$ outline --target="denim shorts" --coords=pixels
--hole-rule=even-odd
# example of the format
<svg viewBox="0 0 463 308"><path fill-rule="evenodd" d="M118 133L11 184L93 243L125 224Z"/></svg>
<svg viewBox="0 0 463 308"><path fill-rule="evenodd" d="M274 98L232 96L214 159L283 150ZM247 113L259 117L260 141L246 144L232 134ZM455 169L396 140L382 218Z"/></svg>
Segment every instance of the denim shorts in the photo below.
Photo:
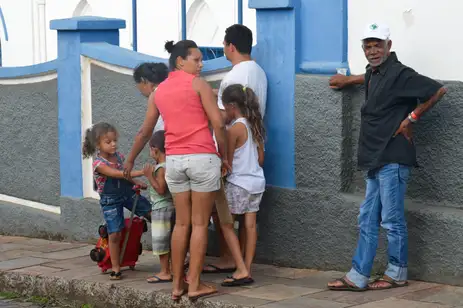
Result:
<svg viewBox="0 0 463 308"><path fill-rule="evenodd" d="M189 154L187 155L168 155L166 158L166 182L171 193L178 193L190 191L199 192L211 192L218 191L221 186L221 159L215 154Z"/></svg>
<svg viewBox="0 0 463 308"><path fill-rule="evenodd" d="M119 232L124 228L124 207L131 211L134 203L135 194L131 195L125 196L116 196L100 195L100 203L104 219L106 223L107 227L108 234ZM149 213L151 212L151 204L144 196L140 196L137 204L136 209L135 215L142 217L149 217Z"/></svg>

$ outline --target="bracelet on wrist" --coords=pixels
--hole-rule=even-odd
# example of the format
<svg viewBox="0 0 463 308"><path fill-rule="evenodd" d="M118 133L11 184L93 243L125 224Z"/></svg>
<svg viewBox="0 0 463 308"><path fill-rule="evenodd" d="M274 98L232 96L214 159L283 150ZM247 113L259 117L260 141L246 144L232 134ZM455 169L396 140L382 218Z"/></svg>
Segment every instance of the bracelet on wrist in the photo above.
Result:
<svg viewBox="0 0 463 308"><path fill-rule="evenodd" d="M416 123L418 121L419 117L412 111L408 116L408 119L411 121L409 122Z"/></svg>

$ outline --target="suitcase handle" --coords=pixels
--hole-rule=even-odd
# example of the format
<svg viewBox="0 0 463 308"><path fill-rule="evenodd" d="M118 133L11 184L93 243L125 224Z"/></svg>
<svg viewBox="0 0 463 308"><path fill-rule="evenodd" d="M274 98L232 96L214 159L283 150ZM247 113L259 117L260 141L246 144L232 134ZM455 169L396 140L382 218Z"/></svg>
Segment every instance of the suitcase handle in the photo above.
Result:
<svg viewBox="0 0 463 308"><path fill-rule="evenodd" d="M142 194L141 193L141 189L143 188L139 185L134 185L132 189L136 191L134 192L138 195Z"/></svg>

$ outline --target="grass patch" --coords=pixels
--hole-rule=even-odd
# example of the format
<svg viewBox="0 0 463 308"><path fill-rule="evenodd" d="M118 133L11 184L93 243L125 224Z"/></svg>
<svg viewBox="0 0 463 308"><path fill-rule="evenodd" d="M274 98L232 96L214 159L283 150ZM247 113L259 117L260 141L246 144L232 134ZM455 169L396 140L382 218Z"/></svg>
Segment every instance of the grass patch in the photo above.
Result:
<svg viewBox="0 0 463 308"><path fill-rule="evenodd" d="M20 295L16 293L12 292L0 292L0 298L5 299L16 299L20 297Z"/></svg>
<svg viewBox="0 0 463 308"><path fill-rule="evenodd" d="M84 304L80 307L83 308L93 308L93 305L89 304Z"/></svg>
<svg viewBox="0 0 463 308"><path fill-rule="evenodd" d="M33 296L27 299L28 303L29 302L35 303L33 304L45 305L49 303L49 299L45 297L35 296Z"/></svg>

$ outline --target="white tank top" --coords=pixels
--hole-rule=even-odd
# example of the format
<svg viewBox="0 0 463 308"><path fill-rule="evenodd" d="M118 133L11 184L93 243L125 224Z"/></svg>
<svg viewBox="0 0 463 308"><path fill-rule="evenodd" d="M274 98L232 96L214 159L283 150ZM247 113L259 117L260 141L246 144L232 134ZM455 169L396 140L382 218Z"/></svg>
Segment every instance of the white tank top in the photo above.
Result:
<svg viewBox="0 0 463 308"><path fill-rule="evenodd" d="M236 123L242 123L246 126L248 138L244 144L239 148L235 149L232 166L232 173L227 177L227 181L248 191L249 193L253 194L264 193L266 184L263 170L258 161L258 154L257 145L253 139L251 130L246 118L237 118L231 126L236 125Z"/></svg>

